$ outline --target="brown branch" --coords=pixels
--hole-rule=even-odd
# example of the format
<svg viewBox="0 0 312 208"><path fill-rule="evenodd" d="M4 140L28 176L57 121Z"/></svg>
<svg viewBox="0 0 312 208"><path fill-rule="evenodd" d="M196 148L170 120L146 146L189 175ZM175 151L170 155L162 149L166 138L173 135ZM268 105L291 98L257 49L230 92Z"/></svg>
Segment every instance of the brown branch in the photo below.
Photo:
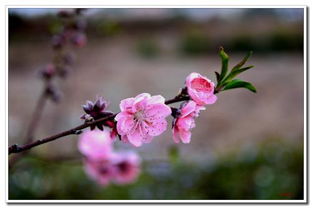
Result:
<svg viewBox="0 0 312 208"><path fill-rule="evenodd" d="M14 153L18 153L23 152L37 146L56 140L56 139L70 135L82 133L81 132L80 130L84 129L92 125L103 122L109 120L113 120L117 114L113 114L113 115L108 116L94 121L83 124L73 128L54 135L41 139L34 141L34 142L23 145L24 146L13 145L8 148L9 154ZM170 100L165 101L165 104L170 104L182 101L189 100L189 96L182 96L181 94Z"/></svg>

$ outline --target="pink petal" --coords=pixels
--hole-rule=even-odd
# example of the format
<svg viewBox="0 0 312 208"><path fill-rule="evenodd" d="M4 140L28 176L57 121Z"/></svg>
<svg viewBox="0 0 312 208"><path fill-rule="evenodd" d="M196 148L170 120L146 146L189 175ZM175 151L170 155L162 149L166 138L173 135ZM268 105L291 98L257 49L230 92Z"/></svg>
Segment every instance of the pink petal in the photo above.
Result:
<svg viewBox="0 0 312 208"><path fill-rule="evenodd" d="M144 98L142 99L146 98L150 98L152 96L148 93L142 93L138 95L135 97L135 100L141 99Z"/></svg>
<svg viewBox="0 0 312 208"><path fill-rule="evenodd" d="M185 104L181 110L181 116L179 117L183 117L187 116L196 110L196 106L197 106L195 102L191 100L189 101L188 101L186 105Z"/></svg>
<svg viewBox="0 0 312 208"><path fill-rule="evenodd" d="M166 117L171 114L171 108L168 106L164 104L156 104L152 105L149 105L145 111L145 115L148 119L148 120L152 122L152 121L165 118Z"/></svg>
<svg viewBox="0 0 312 208"><path fill-rule="evenodd" d="M135 99L133 98L129 98L122 100L120 103L120 107L121 111L131 111L133 104L133 103Z"/></svg>
<svg viewBox="0 0 312 208"><path fill-rule="evenodd" d="M165 100L165 98L164 97L160 95L155 95L157 96L153 96L149 99L148 100L148 104L156 104L160 103L164 104Z"/></svg>
<svg viewBox="0 0 312 208"><path fill-rule="evenodd" d="M214 95L208 96L210 97L206 99L205 103L208 104L214 104L217 100L217 96L213 94Z"/></svg>
<svg viewBox="0 0 312 208"><path fill-rule="evenodd" d="M190 143L191 139L191 133L192 132L188 131L181 130L180 132L179 130L180 137L182 142L185 143Z"/></svg>
<svg viewBox="0 0 312 208"><path fill-rule="evenodd" d="M182 118L178 118L177 123L176 121L176 126L180 129L182 129L186 131L188 131L193 128L195 127L195 122L193 117L189 116L189 117Z"/></svg>
<svg viewBox="0 0 312 208"><path fill-rule="evenodd" d="M110 133L106 128L104 131L97 130L89 131L84 132L80 137L78 144L78 148L80 152L84 155L93 159L96 159L105 158L109 157L112 152L111 140Z"/></svg>
<svg viewBox="0 0 312 208"><path fill-rule="evenodd" d="M133 118L129 117L122 117L118 120L117 125L117 130L120 135L124 135L131 131L134 128L135 124L135 120L134 122Z"/></svg>
<svg viewBox="0 0 312 208"><path fill-rule="evenodd" d="M149 99L150 97L151 96L147 93L143 93L135 97L135 101L133 102L132 111L134 112L139 111L144 109L147 104L148 97Z"/></svg>
<svg viewBox="0 0 312 208"><path fill-rule="evenodd" d="M173 131L173 139L175 143L180 143L180 137L178 128L175 128L174 126Z"/></svg>
<svg viewBox="0 0 312 208"><path fill-rule="evenodd" d="M193 72L187 76L186 81L186 86L189 87L190 87L191 83L192 80L201 76L199 73Z"/></svg>
<svg viewBox="0 0 312 208"><path fill-rule="evenodd" d="M163 120L161 120L148 124L149 128L148 126L148 134L151 136L158 136L164 132L167 128L167 122L164 118Z"/></svg>
<svg viewBox="0 0 312 208"><path fill-rule="evenodd" d="M123 118L133 117L132 116L134 115L124 111L119 113L115 116L115 120L118 121Z"/></svg>
<svg viewBox="0 0 312 208"><path fill-rule="evenodd" d="M133 134L127 134L127 138L130 143L137 147L141 146L142 144L142 138L139 131L137 130L136 130L131 133Z"/></svg>

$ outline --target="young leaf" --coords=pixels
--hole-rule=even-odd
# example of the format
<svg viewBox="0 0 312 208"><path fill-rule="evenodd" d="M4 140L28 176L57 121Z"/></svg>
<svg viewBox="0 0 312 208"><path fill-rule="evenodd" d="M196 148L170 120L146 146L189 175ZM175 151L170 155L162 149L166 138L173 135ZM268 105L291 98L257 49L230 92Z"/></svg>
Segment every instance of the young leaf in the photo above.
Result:
<svg viewBox="0 0 312 208"><path fill-rule="evenodd" d="M231 71L235 71L240 69L247 61L250 56L251 56L253 52L251 50L243 59L243 60L238 63L238 64L233 67Z"/></svg>
<svg viewBox="0 0 312 208"><path fill-rule="evenodd" d="M219 54L221 58L222 64L222 68L220 77L220 81L222 81L222 80L225 76L228 70L228 64L229 58L228 56L224 51L223 47L220 47L220 51Z"/></svg>
<svg viewBox="0 0 312 208"><path fill-rule="evenodd" d="M237 79L236 79L234 80L233 80L226 85L223 90L227 90L237 88L245 88L255 93L256 93L256 89L251 83L247 82Z"/></svg>
<svg viewBox="0 0 312 208"><path fill-rule="evenodd" d="M242 68L241 68L234 71L230 71L232 72L224 79L224 83L226 81L229 81L233 79L234 77L243 72L254 67L255 66L250 66Z"/></svg>
<svg viewBox="0 0 312 208"><path fill-rule="evenodd" d="M215 71L216 77L217 82L219 82L220 78L220 74L219 73Z"/></svg>

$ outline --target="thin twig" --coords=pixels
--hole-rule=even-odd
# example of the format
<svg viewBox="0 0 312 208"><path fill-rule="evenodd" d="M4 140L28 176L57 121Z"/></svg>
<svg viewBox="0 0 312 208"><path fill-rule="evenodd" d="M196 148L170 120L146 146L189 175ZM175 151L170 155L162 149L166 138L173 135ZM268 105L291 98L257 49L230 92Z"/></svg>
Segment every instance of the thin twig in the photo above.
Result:
<svg viewBox="0 0 312 208"><path fill-rule="evenodd" d="M70 135L79 134L81 130L93 125L109 120L113 120L117 114L113 114L113 115L108 116L94 121L83 124L73 128L54 135L41 139L35 141L31 143L26 144L22 146L16 145L16 144L9 147L9 154L14 153L18 153L23 152L37 146L47 143L66 136ZM165 101L165 104L170 104L182 101L188 100L190 98L183 96L176 96L175 98Z"/></svg>
<svg viewBox="0 0 312 208"><path fill-rule="evenodd" d="M37 102L37 104L34 111L32 116L31 119L30 125L28 127L26 135L26 143L27 143L31 142L33 137L34 137L34 133L38 126L39 122L41 118L42 113L48 97L46 93L46 89L44 87L43 91L40 96Z"/></svg>

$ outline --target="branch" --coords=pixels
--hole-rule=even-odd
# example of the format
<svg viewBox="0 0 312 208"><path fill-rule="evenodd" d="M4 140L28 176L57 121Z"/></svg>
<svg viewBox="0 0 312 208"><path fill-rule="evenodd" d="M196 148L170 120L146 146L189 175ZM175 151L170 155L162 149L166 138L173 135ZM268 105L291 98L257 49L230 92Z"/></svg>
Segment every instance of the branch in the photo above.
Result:
<svg viewBox="0 0 312 208"><path fill-rule="evenodd" d="M113 120L117 114L118 113L111 115L94 121L83 124L73 128L54 135L41 139L35 141L31 143L26 144L22 146L15 144L9 147L9 154L14 153L18 153L23 152L37 146L50 142L55 140L69 135L80 134L81 132L80 130L84 129L93 125L109 120ZM165 101L165 104L170 104L182 101L189 100L189 96L181 96L181 94L170 100Z"/></svg>

